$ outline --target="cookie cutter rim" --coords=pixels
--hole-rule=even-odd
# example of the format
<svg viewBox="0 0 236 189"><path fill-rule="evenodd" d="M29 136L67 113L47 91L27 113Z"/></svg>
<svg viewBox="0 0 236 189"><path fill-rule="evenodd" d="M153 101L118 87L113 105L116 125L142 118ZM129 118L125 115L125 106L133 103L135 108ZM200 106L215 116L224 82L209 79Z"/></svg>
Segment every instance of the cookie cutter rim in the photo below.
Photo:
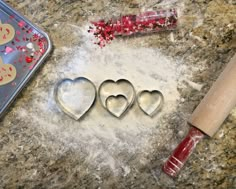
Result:
<svg viewBox="0 0 236 189"><path fill-rule="evenodd" d="M136 92L134 87L132 83L129 80L125 79L118 79L116 80L109 79L105 80L99 85L98 90L98 94L99 100L103 108L109 112L113 117L114 115L109 111L108 111L107 107L103 105L103 103L101 99L101 95L100 94L102 86L106 83L111 82L116 84L123 81L124 82L129 83L133 91L133 96L131 101L129 104L127 97L124 97L127 99L128 105L128 106L125 111L121 114L119 118L123 117L133 105L135 101L136 96ZM118 96L116 95L111 95L107 96L107 98L105 98L105 100L111 96ZM119 94L117 95L121 95L125 96L123 94Z"/></svg>
<svg viewBox="0 0 236 189"><path fill-rule="evenodd" d="M164 98L165 100L163 93L161 91L157 90L142 90L140 91L139 91L136 97L136 100L139 107L142 111L143 112L150 117L152 117L159 111L163 108L164 104ZM151 114L149 114L142 108L140 104L139 99L143 93L147 93L145 92L150 93L151 93L155 92L159 94L161 98L161 102L160 103Z"/></svg>
<svg viewBox="0 0 236 189"><path fill-rule="evenodd" d="M59 81L57 83L54 87L53 94L53 96L56 102L56 104L65 114L71 118L72 118L77 121L81 119L91 110L95 103L97 98L97 89L95 85L90 79L83 77L77 77L74 79L66 78L62 79ZM76 116L72 113L68 111L65 107L61 105L60 101L58 99L58 89L61 84L66 81L69 81L73 83L74 82L77 80L81 80L82 79L89 82L91 85L92 83L93 88L95 92L93 100L91 104L87 110L83 112L83 114L79 117Z"/></svg>

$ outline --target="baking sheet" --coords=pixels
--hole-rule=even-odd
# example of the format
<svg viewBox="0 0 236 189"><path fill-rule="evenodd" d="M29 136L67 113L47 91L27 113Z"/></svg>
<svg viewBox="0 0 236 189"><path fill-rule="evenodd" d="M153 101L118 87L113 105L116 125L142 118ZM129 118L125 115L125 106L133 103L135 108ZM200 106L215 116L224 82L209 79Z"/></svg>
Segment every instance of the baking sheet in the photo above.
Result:
<svg viewBox="0 0 236 189"><path fill-rule="evenodd" d="M16 68L16 78L12 81L6 84L0 86L0 117L6 109L20 91L25 85L29 79L37 69L42 63L46 56L48 55L51 48L51 44L49 39L47 35L37 27L10 7L2 1L0 3L0 20L3 27L11 25L15 29L15 34L13 39L7 43L0 45L0 56L2 60L4 65L11 65Z"/></svg>

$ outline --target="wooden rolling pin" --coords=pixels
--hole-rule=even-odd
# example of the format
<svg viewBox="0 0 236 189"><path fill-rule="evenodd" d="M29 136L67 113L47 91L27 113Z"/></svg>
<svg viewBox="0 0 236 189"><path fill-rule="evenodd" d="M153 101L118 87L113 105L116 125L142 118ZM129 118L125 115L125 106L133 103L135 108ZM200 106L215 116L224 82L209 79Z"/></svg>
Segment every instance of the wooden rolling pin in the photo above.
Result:
<svg viewBox="0 0 236 189"><path fill-rule="evenodd" d="M172 154L165 163L163 167L163 171L168 175L174 177L177 175L193 151L199 141L206 135L212 137L217 131L231 111L236 105L236 54L235 54L219 77L213 85L207 94L200 103L194 111L189 120L188 123L191 127L189 132L185 138L177 147Z"/></svg>

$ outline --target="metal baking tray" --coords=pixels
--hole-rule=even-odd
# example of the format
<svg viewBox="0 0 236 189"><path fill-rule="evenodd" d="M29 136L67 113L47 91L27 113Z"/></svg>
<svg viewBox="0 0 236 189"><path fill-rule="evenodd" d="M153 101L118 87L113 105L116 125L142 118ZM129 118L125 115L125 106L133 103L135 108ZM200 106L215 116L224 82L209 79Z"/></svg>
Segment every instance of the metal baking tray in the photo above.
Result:
<svg viewBox="0 0 236 189"><path fill-rule="evenodd" d="M47 34L40 29L23 16L16 11L11 7L4 2L0 0L0 43L4 42L6 44L0 44L0 58L2 59L2 63L0 67L0 73L2 70L0 81L0 118L6 109L19 93L43 62L49 53L52 47L50 40ZM9 80L14 79L7 83L1 82L2 81L6 81L7 75L9 71L4 68L12 69L9 67L13 67L16 72L16 77L10 78L11 74L9 76ZM8 35L8 38L5 37L9 33L9 28L13 30L10 31L14 31L14 36L11 41ZM10 41L4 40L6 39Z"/></svg>

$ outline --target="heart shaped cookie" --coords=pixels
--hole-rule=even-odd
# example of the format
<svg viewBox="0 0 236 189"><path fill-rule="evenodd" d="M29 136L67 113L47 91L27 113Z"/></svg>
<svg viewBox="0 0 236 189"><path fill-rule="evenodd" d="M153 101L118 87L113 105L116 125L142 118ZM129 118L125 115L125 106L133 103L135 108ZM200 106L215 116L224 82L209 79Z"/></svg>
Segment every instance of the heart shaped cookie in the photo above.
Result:
<svg viewBox="0 0 236 189"><path fill-rule="evenodd" d="M120 117L133 105L135 98L135 90L133 86L129 81L124 79L122 79L115 81L111 80L107 80L102 83L99 88L98 92L101 104L106 109L113 115L114 115L114 112L116 112L115 114L120 116L116 116L116 117ZM117 113L118 112L114 111L111 112L110 106L109 109L108 109L107 104L108 106L107 100L108 98L113 96L113 98L118 96L119 97L120 95L126 98L127 103L127 107L121 112ZM123 109L120 107L116 109ZM113 108L112 108L113 110L115 109Z"/></svg>
<svg viewBox="0 0 236 189"><path fill-rule="evenodd" d="M73 119L78 120L86 113L87 113L94 103L96 98L96 88L93 83L89 80L83 77L79 77L74 80L68 79L64 79L59 82L56 86L54 90L54 95L56 102L62 111L63 111L68 115L73 118Z"/></svg>
<svg viewBox="0 0 236 189"><path fill-rule="evenodd" d="M163 95L160 91L156 90L151 91L145 90L140 92L139 92L137 96L137 101L139 106L143 112L149 116L153 116L162 108L164 101L164 97Z"/></svg>
<svg viewBox="0 0 236 189"><path fill-rule="evenodd" d="M3 85L5 85L11 82L16 78L16 73L17 75L16 69L13 65L9 64L4 64L1 57L0 58L0 88Z"/></svg>
<svg viewBox="0 0 236 189"><path fill-rule="evenodd" d="M116 117L119 118L127 109L128 105L128 101L125 96L121 95L116 95L118 96L109 96L106 100L106 106L108 111Z"/></svg>
<svg viewBox="0 0 236 189"><path fill-rule="evenodd" d="M15 30L12 25L8 24L5 24L1 23L1 20L0 23L0 45L1 45L5 44L13 40L13 39L15 35Z"/></svg>

